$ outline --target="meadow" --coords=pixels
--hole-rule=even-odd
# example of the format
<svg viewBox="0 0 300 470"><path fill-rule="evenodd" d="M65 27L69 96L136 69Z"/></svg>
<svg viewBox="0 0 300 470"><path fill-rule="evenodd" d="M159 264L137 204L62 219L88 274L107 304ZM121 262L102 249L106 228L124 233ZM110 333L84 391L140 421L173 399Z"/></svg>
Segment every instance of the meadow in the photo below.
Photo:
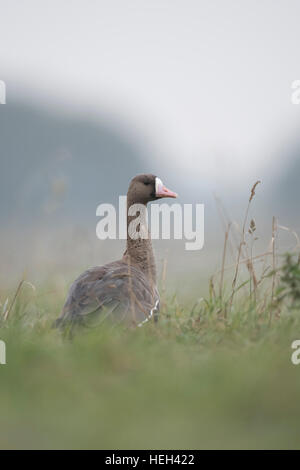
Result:
<svg viewBox="0 0 300 470"><path fill-rule="evenodd" d="M65 298L68 280L52 296L53 284L50 278L35 286L28 279L0 292L1 308L0 338L7 345L7 364L0 367L0 449L54 448L93 449L190 449L235 448L257 449L300 448L300 367L291 363L291 343L300 337L300 273L297 235L294 254L282 254L276 245L277 221L273 218L271 241L268 250L255 255L256 222L249 218L249 208L255 193L254 184L240 230L235 232L230 221L224 221L224 245L220 247L221 269L207 277L206 286L202 281L186 303L177 298L168 282L167 269L160 275L161 313L158 324L147 323L144 327L126 330L105 325L101 328L82 331L71 340L64 339L52 325L59 314ZM230 249L234 251L235 264L228 263Z"/></svg>

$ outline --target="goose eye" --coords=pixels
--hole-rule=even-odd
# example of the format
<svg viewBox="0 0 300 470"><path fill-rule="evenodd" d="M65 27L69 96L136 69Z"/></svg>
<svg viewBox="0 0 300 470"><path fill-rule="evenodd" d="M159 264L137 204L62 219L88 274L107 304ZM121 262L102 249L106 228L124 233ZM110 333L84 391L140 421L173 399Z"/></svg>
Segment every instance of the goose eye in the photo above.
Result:
<svg viewBox="0 0 300 470"><path fill-rule="evenodd" d="M147 186L150 185L150 182L145 182L143 183Z"/></svg>

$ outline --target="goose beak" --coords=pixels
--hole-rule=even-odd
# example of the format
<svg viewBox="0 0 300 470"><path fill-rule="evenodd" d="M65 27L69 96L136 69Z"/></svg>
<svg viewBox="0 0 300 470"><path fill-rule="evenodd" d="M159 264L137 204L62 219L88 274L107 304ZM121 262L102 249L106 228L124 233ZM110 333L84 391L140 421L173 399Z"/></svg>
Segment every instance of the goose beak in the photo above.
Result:
<svg viewBox="0 0 300 470"><path fill-rule="evenodd" d="M157 177L156 178L155 185L156 193L156 197L160 198L169 197L173 198L177 198L177 194L164 186L161 180Z"/></svg>

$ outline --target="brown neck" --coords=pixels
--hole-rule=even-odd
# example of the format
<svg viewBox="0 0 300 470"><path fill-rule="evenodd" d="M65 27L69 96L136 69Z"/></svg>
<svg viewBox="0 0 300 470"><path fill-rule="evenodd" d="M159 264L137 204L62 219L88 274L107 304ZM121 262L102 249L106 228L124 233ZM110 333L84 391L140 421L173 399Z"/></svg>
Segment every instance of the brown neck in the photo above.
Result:
<svg viewBox="0 0 300 470"><path fill-rule="evenodd" d="M153 251L150 233L148 229L146 214L146 210L133 216L128 215L128 209L134 204L128 196L127 201L127 247L123 257L124 260L137 267L142 270L151 283L156 284L156 270L155 259ZM135 239L133 237L130 229L134 228L135 224L134 221L138 218L139 223L137 226L138 233L142 235ZM146 208L146 204L142 207ZM144 238L146 234L147 238Z"/></svg>

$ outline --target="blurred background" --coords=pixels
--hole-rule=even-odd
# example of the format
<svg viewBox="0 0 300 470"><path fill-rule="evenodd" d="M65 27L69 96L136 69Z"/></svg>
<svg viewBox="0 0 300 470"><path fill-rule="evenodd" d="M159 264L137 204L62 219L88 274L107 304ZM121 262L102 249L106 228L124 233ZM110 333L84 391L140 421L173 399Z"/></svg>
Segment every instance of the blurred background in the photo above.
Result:
<svg viewBox="0 0 300 470"><path fill-rule="evenodd" d="M201 281L218 268L221 260L220 243L224 235L215 199L220 198L231 219L241 224L253 182L261 180L251 212L256 222L258 236L266 245L271 236L272 215L277 216L280 224L299 230L300 106L291 104L292 82L299 78L300 6L299 1L267 0L211 0L120 0L74 1L0 0L0 79L6 83L6 105L0 105L0 202L1 206L0 283L3 288L25 277L35 283L53 277L70 281L85 268L118 258L124 247L124 242L102 242L96 239L96 207L102 202L116 203L119 195L126 194L129 181L136 173L153 172L180 195L179 203L205 203L205 246L200 252L185 252L183 242L155 242L159 267L167 259L170 285L183 297L196 288L202 293ZM291 246L293 242L290 232L283 232L282 243ZM189 273L189 283L183 282Z"/></svg>

